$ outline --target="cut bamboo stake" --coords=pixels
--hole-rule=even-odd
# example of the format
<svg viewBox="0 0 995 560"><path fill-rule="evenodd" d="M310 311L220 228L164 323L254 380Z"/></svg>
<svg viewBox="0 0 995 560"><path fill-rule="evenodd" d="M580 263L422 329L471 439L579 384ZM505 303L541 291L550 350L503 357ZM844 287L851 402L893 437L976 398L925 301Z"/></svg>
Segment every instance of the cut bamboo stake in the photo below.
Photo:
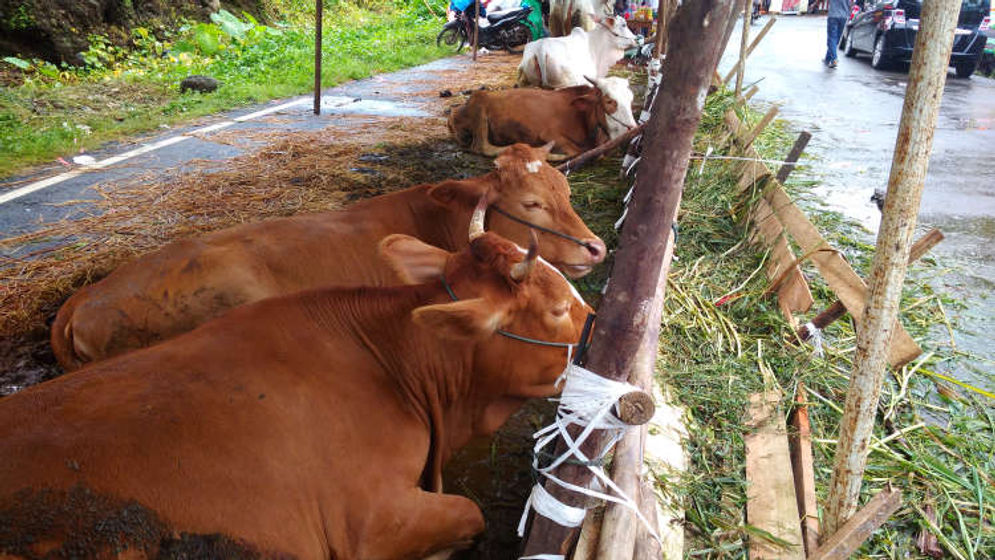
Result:
<svg viewBox="0 0 995 560"><path fill-rule="evenodd" d="M710 81L723 47L721 37L733 12L734 0L687 0L675 14L668 43L668 58L663 66L661 91L655 98L643 142L643 156L627 219L622 230L612 278L602 303L594 330L587 368L610 379L621 380L628 376L634 356L642 343L647 325L660 322L660 317L650 317L647 312L662 277L667 275L664 256L667 236L678 209L694 136L701 119L702 107ZM524 556L543 554L565 555L572 545L576 531L536 514L524 550ZM582 465L562 463L553 475L578 486L590 484L590 471ZM548 481L544 487L558 501L576 507L587 500ZM604 444L603 434L595 433L581 447L589 457Z"/></svg>
<svg viewBox="0 0 995 560"><path fill-rule="evenodd" d="M930 154L960 7L960 0L938 0L924 3L908 83L889 181L863 318L859 324L854 366L843 415L826 510L826 534L833 534L856 510L866 464L868 445L873 427L888 356L888 346L898 318L899 303Z"/></svg>
<svg viewBox="0 0 995 560"><path fill-rule="evenodd" d="M777 106L772 106L767 112L761 120L742 140L741 149L745 150L750 147L759 135L766 129L776 116L779 110Z"/></svg>
<svg viewBox="0 0 995 560"><path fill-rule="evenodd" d="M747 49L744 58L748 58L750 55L773 25L776 20L774 17L770 17L765 25L751 43ZM728 83L729 81L735 74L738 68L738 66L730 70L722 80L722 83Z"/></svg>
<svg viewBox="0 0 995 560"><path fill-rule="evenodd" d="M743 0L744 9L740 51L736 72L736 80L734 92L734 97L739 97L741 93L745 70L746 51L749 34L749 23L751 12L751 0Z"/></svg>
<svg viewBox="0 0 995 560"><path fill-rule="evenodd" d="M908 263L911 264L919 259L933 247L945 238L941 231L934 228L917 241L910 250ZM843 316L846 312L846 307L838 300L830 306L818 314L811 322L815 328L822 330ZM810 338L812 334L808 329L806 324L796 330L799 338L806 341Z"/></svg>
<svg viewBox="0 0 995 560"><path fill-rule="evenodd" d="M314 77L314 92L313 111L315 115L320 115L321 109L321 84L322 62L322 31L323 9L323 0L316 0L315 39L315 52L314 56L315 60Z"/></svg>
<svg viewBox="0 0 995 560"><path fill-rule="evenodd" d="M791 423L794 430L789 436L789 445L791 452L791 461L794 478L798 511L801 518L802 535L806 553L811 554L818 548L819 538L819 527L818 508L815 490L814 462L811 441L811 429L806 401L805 383L799 382L796 392L795 401L797 405L791 416Z"/></svg>
<svg viewBox="0 0 995 560"><path fill-rule="evenodd" d="M902 504L901 492L892 488L879 493L862 509L828 538L822 546L808 557L808 560L844 560L849 558L873 532L889 518Z"/></svg>
<svg viewBox="0 0 995 560"><path fill-rule="evenodd" d="M678 560L683 557L683 548L674 551L664 551L661 547L659 542L654 538L640 525L635 544L632 560ZM650 482L644 480L640 485L638 502L643 515L659 533L658 500Z"/></svg>
<svg viewBox="0 0 995 560"><path fill-rule="evenodd" d="M749 558L756 559L804 560L805 556L797 506L786 429L783 416L777 412L780 395L777 391L772 390L751 395L747 421L752 430L744 438L746 450L747 504L747 519L750 525L765 531L777 538L790 543L791 547L783 547L760 537L751 537L749 541Z"/></svg>
<svg viewBox="0 0 995 560"><path fill-rule="evenodd" d="M753 85L743 96L736 99L738 104L742 105L749 101L759 90L758 86Z"/></svg>

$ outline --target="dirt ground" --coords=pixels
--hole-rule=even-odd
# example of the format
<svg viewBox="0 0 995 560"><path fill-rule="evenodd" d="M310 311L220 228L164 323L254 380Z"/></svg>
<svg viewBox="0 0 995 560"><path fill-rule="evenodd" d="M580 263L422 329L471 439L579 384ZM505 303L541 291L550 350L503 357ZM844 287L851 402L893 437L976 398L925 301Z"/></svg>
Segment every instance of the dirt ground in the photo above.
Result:
<svg viewBox="0 0 995 560"><path fill-rule="evenodd" d="M486 173L493 166L489 159L462 153L449 136L445 124L445 111L476 89L511 87L519 57L491 54L451 71L407 83L403 91L389 91L390 96L415 100L432 114L429 118L362 116L340 119L320 131L275 135L265 130L257 134L235 133L222 140L252 149L220 166L213 160L170 173L147 173L122 183L100 185L98 202L82 217L14 238L0 239L0 248L19 248L22 258L0 260L0 397L61 374L48 345L48 328L60 304L79 287L95 282L122 263L176 239L259 219L345 207L354 201L417 184ZM455 457L446 470L447 491L464 494L483 507L489 528L472 549L460 554L459 558L501 559L517 557L519 541L514 531L533 480L530 468L532 433L550 420L554 407L548 402L535 402L524 408L493 438L472 443ZM605 172L605 177L617 174L617 162L612 160ZM607 208L607 224L617 216L615 208ZM585 194L587 206L595 199Z"/></svg>

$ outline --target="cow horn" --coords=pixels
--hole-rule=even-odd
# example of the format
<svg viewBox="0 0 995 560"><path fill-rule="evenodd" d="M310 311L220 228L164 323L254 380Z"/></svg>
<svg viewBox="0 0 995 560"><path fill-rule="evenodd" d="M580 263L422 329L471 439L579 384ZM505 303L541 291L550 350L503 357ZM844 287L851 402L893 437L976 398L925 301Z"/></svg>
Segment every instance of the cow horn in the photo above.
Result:
<svg viewBox="0 0 995 560"><path fill-rule="evenodd" d="M585 75L584 78L592 84L592 85L600 90L603 86L603 80L598 78L592 78Z"/></svg>
<svg viewBox="0 0 995 560"><path fill-rule="evenodd" d="M530 241L529 246L525 260L513 265L510 272L510 276L514 281L519 282L523 281L533 269L538 257L538 239L534 230L530 229Z"/></svg>
<svg viewBox="0 0 995 560"><path fill-rule="evenodd" d="M484 226L486 210L488 205L486 193L482 195L475 208L469 224L469 241L473 241L485 233Z"/></svg>

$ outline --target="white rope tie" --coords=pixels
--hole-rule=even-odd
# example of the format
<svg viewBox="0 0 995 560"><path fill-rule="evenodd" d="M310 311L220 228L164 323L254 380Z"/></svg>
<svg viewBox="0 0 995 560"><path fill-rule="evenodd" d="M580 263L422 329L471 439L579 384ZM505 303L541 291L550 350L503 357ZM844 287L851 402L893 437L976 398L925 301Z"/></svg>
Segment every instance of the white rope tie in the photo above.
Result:
<svg viewBox="0 0 995 560"><path fill-rule="evenodd" d="M632 385L605 378L577 365L569 364L565 372L566 382L559 400L559 405L554 422L533 434L536 441L534 448L533 467L539 475L566 489L591 497L620 504L631 509L655 538L660 539L634 501L626 495L607 474L600 463L630 426L616 417L612 412L623 395L640 389ZM530 509L535 509L536 513L566 527L574 527L582 523L584 509L567 506L544 490L541 481L534 486L520 520L517 534L522 537ZM575 485L554 476L553 471L567 460L586 466L594 476L591 484L599 489ZM604 446L592 460L580 448L595 430L606 430L608 438ZM561 437L568 449L545 467L540 467L539 458L547 447L554 445ZM538 555L524 558L540 560L563 558L555 555ZM574 439L568 430L572 426L583 427L581 433Z"/></svg>
<svg viewBox="0 0 995 560"><path fill-rule="evenodd" d="M814 349L813 351L813 355L820 358L824 357L824 339L821 330L816 327L813 322L807 322L804 326L808 334L808 338Z"/></svg>

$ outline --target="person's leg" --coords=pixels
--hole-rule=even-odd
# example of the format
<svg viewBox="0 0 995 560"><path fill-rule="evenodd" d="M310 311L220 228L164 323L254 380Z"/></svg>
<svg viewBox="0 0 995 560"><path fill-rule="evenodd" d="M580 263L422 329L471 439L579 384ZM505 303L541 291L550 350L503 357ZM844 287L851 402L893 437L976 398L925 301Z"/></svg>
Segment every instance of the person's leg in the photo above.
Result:
<svg viewBox="0 0 995 560"><path fill-rule="evenodd" d="M832 64L837 61L837 49L845 22L844 18L827 18L827 52L825 62L828 64Z"/></svg>

